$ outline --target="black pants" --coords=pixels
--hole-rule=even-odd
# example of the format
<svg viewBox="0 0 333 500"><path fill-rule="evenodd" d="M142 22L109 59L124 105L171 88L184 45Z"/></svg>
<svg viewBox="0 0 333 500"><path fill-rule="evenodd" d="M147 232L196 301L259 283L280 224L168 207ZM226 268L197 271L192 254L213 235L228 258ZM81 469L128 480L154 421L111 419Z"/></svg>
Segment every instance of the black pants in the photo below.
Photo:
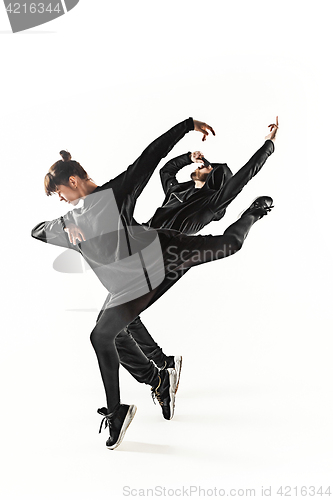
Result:
<svg viewBox="0 0 333 500"><path fill-rule="evenodd" d="M139 381L154 385L157 381L157 370L137 346L129 335L124 330L140 313L151 305L174 284L191 267L229 256L240 250L250 229L259 216L249 214L242 217L228 228L222 236L188 236L174 231L158 230L163 255L165 270L165 279L158 287L145 295L129 302L115 307L105 308L100 312L96 325L91 334L91 340L97 356L106 394L108 410L110 413L120 401L119 380L119 360L123 363Z"/></svg>
<svg viewBox="0 0 333 500"><path fill-rule="evenodd" d="M116 341L117 351L118 349L121 364L139 381L140 375L140 366L133 367L132 361L127 355L127 349L129 343L135 344L143 352L147 359L153 361L159 368L163 368L165 365L166 355L150 334L141 320L140 316L138 316L117 336ZM125 338L130 337L130 340L126 343Z"/></svg>

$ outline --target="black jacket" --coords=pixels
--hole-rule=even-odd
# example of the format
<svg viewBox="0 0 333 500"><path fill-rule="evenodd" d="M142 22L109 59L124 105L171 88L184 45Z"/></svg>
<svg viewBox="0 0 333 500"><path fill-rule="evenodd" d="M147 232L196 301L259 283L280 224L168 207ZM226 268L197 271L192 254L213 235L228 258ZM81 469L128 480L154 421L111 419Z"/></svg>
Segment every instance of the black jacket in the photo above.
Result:
<svg viewBox="0 0 333 500"><path fill-rule="evenodd" d="M179 183L176 178L177 171L191 163L190 153L184 154L169 161L160 171L162 185L166 196L161 207L157 209L154 215L146 224L151 227L173 229L188 234L194 234L199 231L210 222L219 220L224 216L227 206L239 193L248 181L259 171L269 155L274 151L274 144L269 139L234 176L226 163L212 163L213 170L209 174L203 188L195 188L195 183L191 180L187 182Z"/></svg>

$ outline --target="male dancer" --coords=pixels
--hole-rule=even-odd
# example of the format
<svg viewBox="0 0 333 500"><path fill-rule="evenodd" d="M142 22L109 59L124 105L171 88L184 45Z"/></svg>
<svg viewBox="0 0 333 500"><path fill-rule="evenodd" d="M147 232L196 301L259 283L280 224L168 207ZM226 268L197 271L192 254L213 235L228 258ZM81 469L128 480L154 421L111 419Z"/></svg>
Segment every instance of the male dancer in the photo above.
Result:
<svg viewBox="0 0 333 500"><path fill-rule="evenodd" d="M268 157L274 150L274 144L278 127L278 117L276 117L276 123L269 125L270 132L265 138L265 143L234 176L226 164L209 163L199 151L186 153L171 160L160 170L161 182L166 196L162 205L146 224L156 229L161 228L174 229L186 234L195 234L210 222L220 220L226 212L226 208L249 181L254 176L259 172ZM136 349L133 339L149 360L153 361L161 370L170 368L174 368L176 372L176 392L178 387L182 361L182 356L166 356L160 347L151 336L139 317L132 322L116 338L116 344L121 364L140 382L146 380L146 364L140 354L136 354ZM179 183L176 178L178 171L192 162L199 166L192 172L190 181ZM258 205L265 204L271 208L272 201L266 197L260 197L253 203ZM162 406L162 411L165 418L169 419L169 412ZM186 268L179 276L183 275L190 268ZM156 391L153 387L153 396Z"/></svg>
<svg viewBox="0 0 333 500"><path fill-rule="evenodd" d="M145 309L161 296L171 285L169 281L173 273L183 272L187 268L231 255L240 249L252 225L266 213L268 206L252 206L221 236L189 236L163 229L157 231L162 252L165 277L159 285L160 259L156 253L147 261L144 253L147 247L144 236L148 235L153 244L154 230L138 225L132 217L136 200L158 163L189 130L194 129L204 133L204 140L210 130L215 135L213 129L204 123L188 119L169 130L150 145L134 163L122 174L100 187L94 184L77 162L64 162L64 168L59 168L58 162L50 170L45 179L45 186L47 193L57 192L62 200L77 205L79 199L84 199L83 208L73 210L56 220L39 224L32 230L32 236L43 241L74 249L81 253L111 294L91 335L91 340L97 356L106 394L108 407L100 410L105 424L109 426L110 436L106 446L112 450L119 445L129 424L133 418L136 410L135 405L120 405L118 373L119 361L114 338ZM175 371L170 369L161 378L160 388L155 395L161 399L171 399L175 389ZM140 269L132 266L133 259L128 259L130 248L135 248L135 255L144 254ZM80 243L76 247L64 231L71 232L72 228ZM151 377L158 380L158 375L151 364ZM106 229L104 217L111 223ZM173 400L168 406L173 412ZM81 229L86 237L80 235ZM144 287L143 273L146 279ZM114 219L109 221L110 214Z"/></svg>

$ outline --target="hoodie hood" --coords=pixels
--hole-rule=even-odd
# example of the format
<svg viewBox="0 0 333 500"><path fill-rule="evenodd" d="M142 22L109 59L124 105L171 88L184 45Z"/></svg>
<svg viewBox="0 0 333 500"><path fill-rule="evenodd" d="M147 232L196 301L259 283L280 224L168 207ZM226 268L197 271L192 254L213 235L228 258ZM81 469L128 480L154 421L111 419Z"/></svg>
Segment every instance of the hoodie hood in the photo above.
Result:
<svg viewBox="0 0 333 500"><path fill-rule="evenodd" d="M204 185L201 189L208 189L217 190L221 189L226 182L232 177L232 173L226 163L221 164L219 163L211 163L213 170L209 174Z"/></svg>
<svg viewBox="0 0 333 500"><path fill-rule="evenodd" d="M221 189L224 185L233 175L230 169L226 163L209 163L214 168L208 175L205 183L201 190L217 190ZM191 180L179 183L172 187L164 200L163 205L170 199L171 193L180 192L186 191L195 187L195 183L192 179Z"/></svg>

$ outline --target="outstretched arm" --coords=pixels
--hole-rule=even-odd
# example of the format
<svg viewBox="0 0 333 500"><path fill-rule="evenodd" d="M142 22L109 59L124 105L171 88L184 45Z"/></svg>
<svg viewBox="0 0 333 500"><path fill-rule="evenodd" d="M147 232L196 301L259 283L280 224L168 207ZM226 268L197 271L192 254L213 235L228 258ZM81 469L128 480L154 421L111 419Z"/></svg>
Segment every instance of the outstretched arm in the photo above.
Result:
<svg viewBox="0 0 333 500"><path fill-rule="evenodd" d="M75 224L70 211L64 216L51 221L41 222L34 227L31 232L31 236L36 239L40 240L44 242L68 248L73 248L72 245L76 246L76 239L79 242L86 239L83 233Z"/></svg>
<svg viewBox="0 0 333 500"><path fill-rule="evenodd" d="M227 207L232 200L240 193L243 188L261 169L269 156L273 153L275 148L274 143L278 127L278 117L276 117L276 123L269 125L270 133L265 138L265 142L262 147L258 150L242 168L228 180L224 186L211 197L210 204L211 208L215 213Z"/></svg>
<svg viewBox="0 0 333 500"><path fill-rule="evenodd" d="M121 193L127 194L134 193L137 198L141 193L161 159L165 157L186 133L192 130L195 130L203 134L203 141L208 135L210 131L215 136L214 130L210 126L203 122L190 118L173 127L168 131L150 144L133 164L128 167L126 171L112 181L115 188L115 195L117 197Z"/></svg>

